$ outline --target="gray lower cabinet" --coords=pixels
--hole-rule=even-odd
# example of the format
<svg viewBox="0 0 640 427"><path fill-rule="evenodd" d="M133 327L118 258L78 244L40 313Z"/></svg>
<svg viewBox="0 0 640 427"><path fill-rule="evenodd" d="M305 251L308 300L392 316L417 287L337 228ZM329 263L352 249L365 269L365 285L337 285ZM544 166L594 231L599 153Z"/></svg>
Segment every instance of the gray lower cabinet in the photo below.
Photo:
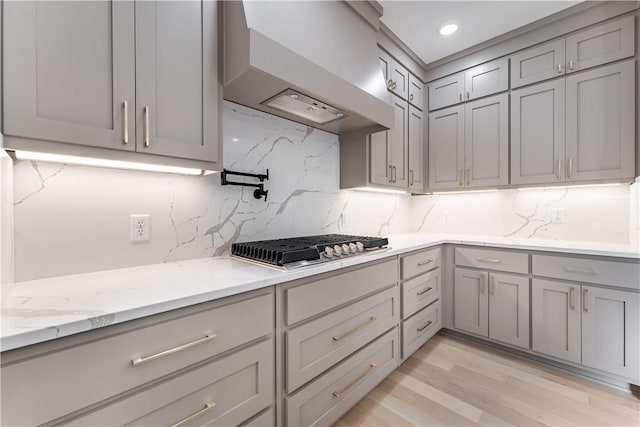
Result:
<svg viewBox="0 0 640 427"><path fill-rule="evenodd" d="M410 191L417 192L423 192L425 187L424 176L424 124L422 111L410 104L408 114L408 187Z"/></svg>
<svg viewBox="0 0 640 427"><path fill-rule="evenodd" d="M482 336L488 336L489 327L487 283L488 281L488 273L484 271L470 270L456 267L454 279L454 315L455 319L454 324L456 328Z"/></svg>
<svg viewBox="0 0 640 427"><path fill-rule="evenodd" d="M429 114L428 138L429 162L428 172L429 176L429 190L435 190L458 188L463 186L462 173L464 166L464 104L433 112Z"/></svg>
<svg viewBox="0 0 640 427"><path fill-rule="evenodd" d="M516 88L552 78L565 74L566 70L565 63L565 39L560 39L531 48L515 54L510 57L511 67L511 87Z"/></svg>

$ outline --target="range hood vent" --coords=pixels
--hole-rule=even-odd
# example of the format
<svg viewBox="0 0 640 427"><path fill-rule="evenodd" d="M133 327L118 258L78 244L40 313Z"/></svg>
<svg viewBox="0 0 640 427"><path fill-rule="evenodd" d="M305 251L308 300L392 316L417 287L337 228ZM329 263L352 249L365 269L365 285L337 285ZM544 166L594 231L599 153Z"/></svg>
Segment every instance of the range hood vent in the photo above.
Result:
<svg viewBox="0 0 640 427"><path fill-rule="evenodd" d="M224 49L224 99L337 134L363 130L378 131L393 127L394 113L378 58L377 35L382 7L376 2L312 1L233 1L223 3Z"/></svg>

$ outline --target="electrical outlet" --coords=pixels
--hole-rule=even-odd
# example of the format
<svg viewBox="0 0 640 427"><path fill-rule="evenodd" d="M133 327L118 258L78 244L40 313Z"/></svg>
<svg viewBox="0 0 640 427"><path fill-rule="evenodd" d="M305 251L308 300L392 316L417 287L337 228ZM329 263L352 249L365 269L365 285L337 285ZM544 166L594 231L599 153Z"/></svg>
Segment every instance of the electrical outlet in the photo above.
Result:
<svg viewBox="0 0 640 427"><path fill-rule="evenodd" d="M551 219L552 223L556 223L559 224L564 223L565 219L564 210L564 208L552 208L551 213Z"/></svg>
<svg viewBox="0 0 640 427"><path fill-rule="evenodd" d="M130 242L149 241L150 239L150 214L131 214L130 217Z"/></svg>

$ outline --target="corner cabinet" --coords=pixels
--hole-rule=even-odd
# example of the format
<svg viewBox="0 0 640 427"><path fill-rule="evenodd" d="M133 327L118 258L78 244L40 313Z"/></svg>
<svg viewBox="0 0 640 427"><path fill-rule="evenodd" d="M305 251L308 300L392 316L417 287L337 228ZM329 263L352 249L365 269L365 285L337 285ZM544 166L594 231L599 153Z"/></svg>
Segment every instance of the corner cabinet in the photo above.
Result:
<svg viewBox="0 0 640 427"><path fill-rule="evenodd" d="M219 140L218 25L217 2L192 2L52 2L33 2L8 2L3 5L3 87L3 128L6 149L23 149L139 161L184 165L187 160L206 162L210 169L220 168Z"/></svg>

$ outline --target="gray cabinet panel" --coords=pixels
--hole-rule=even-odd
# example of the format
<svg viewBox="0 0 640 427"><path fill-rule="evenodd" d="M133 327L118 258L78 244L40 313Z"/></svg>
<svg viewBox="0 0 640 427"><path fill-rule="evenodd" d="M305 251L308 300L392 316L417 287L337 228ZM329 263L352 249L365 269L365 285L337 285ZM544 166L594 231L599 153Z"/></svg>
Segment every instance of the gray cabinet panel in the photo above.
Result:
<svg viewBox="0 0 640 427"><path fill-rule="evenodd" d="M462 187L462 172L464 168L464 106L460 105L429 114L429 188L433 190L457 188Z"/></svg>
<svg viewBox="0 0 640 427"><path fill-rule="evenodd" d="M504 274L489 273L489 337L509 344L529 349L529 278Z"/></svg>
<svg viewBox="0 0 640 427"><path fill-rule="evenodd" d="M129 2L101 2L7 2L3 4L4 110L3 131L7 135L124 150L135 150L135 142L133 133L135 92L134 21L133 4ZM125 144L124 101L128 102L129 143Z"/></svg>
<svg viewBox="0 0 640 427"><path fill-rule="evenodd" d="M369 172L369 181L374 184L389 185L392 179L391 174L391 167L389 139L389 131L383 131L368 135Z"/></svg>
<svg viewBox="0 0 640 427"><path fill-rule="evenodd" d="M392 81L390 80L392 64L393 59L384 51L380 50L379 53L379 60L382 72L385 80L387 84L387 88L390 89Z"/></svg>
<svg viewBox="0 0 640 427"><path fill-rule="evenodd" d="M218 126L208 126L216 122L218 95L216 62L208 58L217 58L216 5L212 2L136 2L136 95L137 151L186 158L216 161L218 153Z"/></svg>
<svg viewBox="0 0 640 427"><path fill-rule="evenodd" d="M532 320L533 350L555 357L577 363L581 363L581 352L580 335L581 328L580 309L581 303L580 286L571 284L537 279L533 279L532 286Z"/></svg>
<svg viewBox="0 0 640 427"><path fill-rule="evenodd" d="M429 111L431 111L459 103L463 101L464 83L464 71L435 81L428 84L429 100Z"/></svg>
<svg viewBox="0 0 640 427"><path fill-rule="evenodd" d="M560 79L554 81L543 83L511 92L511 184L546 183L551 182L564 181L564 174L563 167L565 155L565 79Z"/></svg>
<svg viewBox="0 0 640 427"><path fill-rule="evenodd" d="M566 174L567 180L572 181L624 178L634 177L635 141L635 122L637 118L635 110L635 65L633 60L624 62L569 76L566 80L566 149L567 161Z"/></svg>
<svg viewBox="0 0 640 427"><path fill-rule="evenodd" d="M408 158L409 116L409 106L406 101L397 96L392 96L392 102L394 109L394 127L388 131L390 142L390 153L391 163L393 167L392 181L391 185L395 187L407 188L409 180L407 162Z"/></svg>
<svg viewBox="0 0 640 427"><path fill-rule="evenodd" d="M499 185L507 185L509 179L508 174L509 130L508 93L465 104L465 178L466 186L471 187Z"/></svg>
<svg viewBox="0 0 640 427"><path fill-rule="evenodd" d="M510 57L511 67L511 87L515 88L555 77L565 73L565 40L561 39L523 51Z"/></svg>
<svg viewBox="0 0 640 427"><path fill-rule="evenodd" d="M424 172L423 157L424 149L424 133L423 112L412 106L409 106L408 129L408 185L410 191L421 192L424 188L424 182L423 178Z"/></svg>
<svg viewBox="0 0 640 427"><path fill-rule="evenodd" d="M414 106L420 110L423 110L424 101L423 98L423 83L416 77L409 73L409 92L408 101Z"/></svg>
<svg viewBox="0 0 640 427"><path fill-rule="evenodd" d="M406 101L408 97L409 87L409 74L408 70L395 60L392 60L390 72L390 77L389 77L392 81L391 91L396 95Z"/></svg>
<svg viewBox="0 0 640 427"><path fill-rule="evenodd" d="M502 58L472 68L464 72L464 86L466 94L466 100L470 100L502 91L508 90L509 86L509 75L508 58Z"/></svg>
<svg viewBox="0 0 640 427"><path fill-rule="evenodd" d="M635 37L634 16L628 16L621 19L598 26L571 36L566 39L566 50L567 72L572 72L629 57L634 55L634 43Z"/></svg>
<svg viewBox="0 0 640 427"><path fill-rule="evenodd" d="M488 272L455 268L454 299L454 306L455 328L484 336L488 336L488 298L487 294L488 280Z"/></svg>

